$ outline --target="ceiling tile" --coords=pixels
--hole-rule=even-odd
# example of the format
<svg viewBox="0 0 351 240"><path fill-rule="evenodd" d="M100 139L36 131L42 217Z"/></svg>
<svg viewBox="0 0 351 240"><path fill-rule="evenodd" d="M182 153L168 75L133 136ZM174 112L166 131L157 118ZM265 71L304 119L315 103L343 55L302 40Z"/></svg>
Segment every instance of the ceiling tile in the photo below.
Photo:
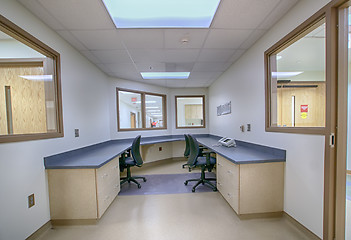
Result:
<svg viewBox="0 0 351 240"><path fill-rule="evenodd" d="M164 62L165 56L165 51L160 49L130 49L129 52L134 62Z"/></svg>
<svg viewBox="0 0 351 240"><path fill-rule="evenodd" d="M209 31L208 29L166 29L165 32L165 48L201 48L203 45L207 35ZM183 38L188 40L188 42L186 43L182 43Z"/></svg>
<svg viewBox="0 0 351 240"><path fill-rule="evenodd" d="M110 72L131 72L138 73L140 75L137 71L134 65L135 64L129 63L108 63L104 65L110 69Z"/></svg>
<svg viewBox="0 0 351 240"><path fill-rule="evenodd" d="M92 50L105 50L120 49L124 49L124 47L121 40L117 34L116 30L85 30L81 31L71 31L73 35L89 49Z"/></svg>
<svg viewBox="0 0 351 240"><path fill-rule="evenodd" d="M110 68L105 65L106 64L97 63L96 65L98 66L100 70L108 74L112 72L111 71Z"/></svg>
<svg viewBox="0 0 351 240"><path fill-rule="evenodd" d="M160 80L162 79L158 80L144 80L143 78L142 82L146 84L149 84L163 87L167 87L167 80Z"/></svg>
<svg viewBox="0 0 351 240"><path fill-rule="evenodd" d="M200 72L192 71L190 75L189 80L197 81L201 80L202 81L207 81L212 79L216 79L224 72L214 72L216 71L210 72Z"/></svg>
<svg viewBox="0 0 351 240"><path fill-rule="evenodd" d="M180 62L184 61L189 62L195 62L199 54L200 50L201 49L173 49L171 50L165 50L165 55L164 62Z"/></svg>
<svg viewBox="0 0 351 240"><path fill-rule="evenodd" d="M81 42L77 40L71 32L65 30L61 30L56 32L62 37L69 43L78 50L87 50L87 49Z"/></svg>
<svg viewBox="0 0 351 240"><path fill-rule="evenodd" d="M116 29L106 10L102 1L90 0L38 0L39 3L56 19L68 30L107 29Z"/></svg>
<svg viewBox="0 0 351 240"><path fill-rule="evenodd" d="M192 88L199 88L208 87L205 85L207 85L206 81L188 81L186 85L187 88L191 87Z"/></svg>
<svg viewBox="0 0 351 240"><path fill-rule="evenodd" d="M114 72L109 72L109 75L122 79L138 81L144 80L141 77L141 75L134 71L112 71Z"/></svg>
<svg viewBox="0 0 351 240"><path fill-rule="evenodd" d="M151 48L154 49L159 49L164 48L164 34L163 30L157 29L127 29L123 30L118 30L118 33L121 37L126 47L130 49L147 49Z"/></svg>
<svg viewBox="0 0 351 240"><path fill-rule="evenodd" d="M36 1L38 0L19 0L23 5L31 11L37 16L41 19L49 26L53 29L56 30L63 30L65 29L63 25L48 12L41 4Z"/></svg>
<svg viewBox="0 0 351 240"><path fill-rule="evenodd" d="M234 54L236 50L234 49L203 49L200 54L197 60L197 61L202 62L224 62L228 60Z"/></svg>
<svg viewBox="0 0 351 240"><path fill-rule="evenodd" d="M196 62L193 69L194 72L221 72L226 70L231 64L232 63L226 62Z"/></svg>
<svg viewBox="0 0 351 240"><path fill-rule="evenodd" d="M161 72L165 71L165 63L159 62L152 62L148 63L144 62L136 62L135 64L138 71L143 72L149 72L147 71L154 72Z"/></svg>
<svg viewBox="0 0 351 240"><path fill-rule="evenodd" d="M126 50L95 50L91 53L99 59L101 63L132 63L132 62Z"/></svg>
<svg viewBox="0 0 351 240"><path fill-rule="evenodd" d="M242 43L248 38L253 31L254 30L238 30L218 29L211 29L204 46L206 48L212 48L216 49L220 48L227 49L234 49L239 48Z"/></svg>
<svg viewBox="0 0 351 240"><path fill-rule="evenodd" d="M100 60L95 57L90 51L87 51L83 50L85 51L80 51L81 53L82 54L92 62L96 64L96 63L100 63Z"/></svg>
<svg viewBox="0 0 351 240"><path fill-rule="evenodd" d="M261 29L269 29L283 16L299 1L297 0L281 0L279 4L277 5L275 9L273 9L266 19L260 24L258 28Z"/></svg>
<svg viewBox="0 0 351 240"><path fill-rule="evenodd" d="M210 28L216 28L239 29L253 29L257 28L262 21L267 17L269 12L281 1L279 0L249 0L251 1L243 0L222 0L216 14L212 24Z"/></svg>

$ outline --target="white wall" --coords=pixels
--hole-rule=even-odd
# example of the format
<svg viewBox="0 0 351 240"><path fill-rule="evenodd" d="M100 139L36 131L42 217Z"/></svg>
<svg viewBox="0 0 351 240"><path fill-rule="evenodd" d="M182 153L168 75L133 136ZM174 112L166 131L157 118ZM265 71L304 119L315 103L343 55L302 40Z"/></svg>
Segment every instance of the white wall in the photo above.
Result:
<svg viewBox="0 0 351 240"><path fill-rule="evenodd" d="M0 144L0 235L0 240L23 240L43 225L50 220L49 203L47 188L47 180L44 167L43 157L110 139L109 99L107 95L109 80L104 74L82 56L58 35L35 17L16 1L10 0L0 0L0 14L4 16L61 54L61 67L64 129L65 137L54 139ZM27 195L35 193L36 205L28 210L27 206ZM80 138L74 138L74 128L80 128Z"/></svg>
<svg viewBox="0 0 351 240"><path fill-rule="evenodd" d="M328 0L321 1L301 1L287 14L266 34L220 77L209 89L210 134L225 135L238 139L275 147L287 150L285 175L284 210L286 212L320 237L322 237L323 229L323 189L324 137L317 135L290 134L265 132L265 97L264 86L265 82L264 75L264 51L287 34L326 4ZM216 106L228 102L232 102L232 113L228 115L216 116ZM251 123L253 131L241 133L239 129L239 125Z"/></svg>
<svg viewBox="0 0 351 240"><path fill-rule="evenodd" d="M159 135L165 135L178 134L191 133L195 134L202 133L209 133L208 122L208 88L198 88L178 89L166 88L153 85L146 84L139 82L125 80L113 78L110 78L110 83L108 91L109 98L110 118L110 129L111 139L115 139L132 138L140 134L144 137ZM167 129L163 130L130 131L122 132L117 132L117 122L116 89L117 87L132 90L137 90L146 92L163 94L167 96ZM206 128L196 129L176 129L175 116L175 95L205 95L206 109Z"/></svg>
<svg viewBox="0 0 351 240"><path fill-rule="evenodd" d="M29 47L14 39L7 39L5 40L0 40L0 58L45 58L47 57Z"/></svg>

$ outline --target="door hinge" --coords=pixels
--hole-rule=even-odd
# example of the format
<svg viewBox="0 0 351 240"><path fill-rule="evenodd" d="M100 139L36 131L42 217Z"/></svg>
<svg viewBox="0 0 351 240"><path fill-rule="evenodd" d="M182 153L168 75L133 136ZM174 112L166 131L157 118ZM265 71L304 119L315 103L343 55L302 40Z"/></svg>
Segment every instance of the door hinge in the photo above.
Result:
<svg viewBox="0 0 351 240"><path fill-rule="evenodd" d="M330 139L329 144L331 148L332 146L332 149L335 145L335 134L333 133L330 134Z"/></svg>

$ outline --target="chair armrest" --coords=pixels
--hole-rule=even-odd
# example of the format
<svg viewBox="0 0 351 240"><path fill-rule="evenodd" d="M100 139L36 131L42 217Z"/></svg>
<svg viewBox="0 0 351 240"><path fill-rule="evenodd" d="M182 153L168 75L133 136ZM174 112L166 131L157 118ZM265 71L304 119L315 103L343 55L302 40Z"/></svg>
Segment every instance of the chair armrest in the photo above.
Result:
<svg viewBox="0 0 351 240"><path fill-rule="evenodd" d="M216 153L212 151L206 151L208 152L203 152L206 156L206 162L207 166L211 165L210 161L211 153Z"/></svg>

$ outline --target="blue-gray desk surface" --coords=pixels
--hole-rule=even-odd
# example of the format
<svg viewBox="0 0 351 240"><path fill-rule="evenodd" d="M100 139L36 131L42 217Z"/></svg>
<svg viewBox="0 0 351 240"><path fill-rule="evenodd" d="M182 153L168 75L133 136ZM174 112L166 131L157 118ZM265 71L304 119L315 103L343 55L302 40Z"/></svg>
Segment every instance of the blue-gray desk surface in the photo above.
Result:
<svg viewBox="0 0 351 240"><path fill-rule="evenodd" d="M50 156L44 158L45 169L74 169L95 168L99 168L131 147L133 139L125 139L121 140L113 140L78 149ZM199 143L209 148L213 151L220 155L237 164L246 164L272 162L285 162L285 150L278 149L260 145L237 141L237 148L229 148L222 146L218 147L216 146L219 137L206 134L201 135L195 135ZM142 145L178 141L184 141L184 135L166 135L168 136L146 137L142 137L141 142Z"/></svg>

